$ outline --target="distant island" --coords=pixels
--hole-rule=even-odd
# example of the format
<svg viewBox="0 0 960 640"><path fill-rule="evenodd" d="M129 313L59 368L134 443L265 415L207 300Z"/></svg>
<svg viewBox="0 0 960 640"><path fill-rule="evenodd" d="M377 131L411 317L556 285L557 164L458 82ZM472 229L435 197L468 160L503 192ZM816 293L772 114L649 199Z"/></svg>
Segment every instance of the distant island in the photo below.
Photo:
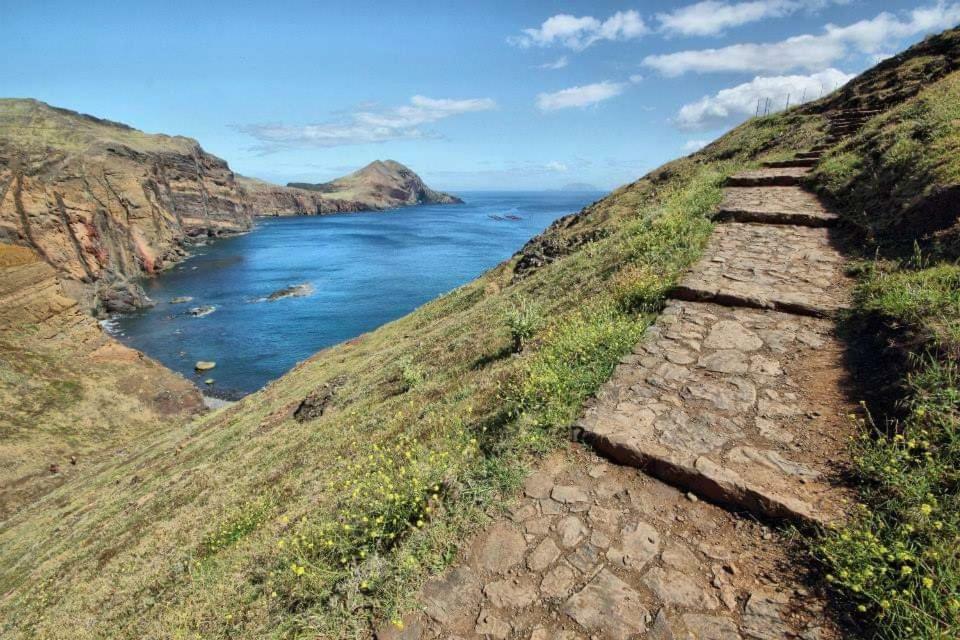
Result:
<svg viewBox="0 0 960 640"><path fill-rule="evenodd" d="M598 187L589 183L581 182L573 182L565 185L560 188L561 191L576 191L580 192L595 191L601 191Z"/></svg>
<svg viewBox="0 0 960 640"><path fill-rule="evenodd" d="M69 294L89 309L102 312L126 312L150 304L136 278L166 269L186 257L190 247L215 237L244 232L252 228L254 216L314 215L393 208L426 203L460 203L459 198L432 190L412 170L396 161L375 161L356 172L328 183L279 185L234 174L227 162L205 151L196 140L187 137L145 133L127 125L56 107L34 99L0 99L0 241L27 246L58 271Z"/></svg>

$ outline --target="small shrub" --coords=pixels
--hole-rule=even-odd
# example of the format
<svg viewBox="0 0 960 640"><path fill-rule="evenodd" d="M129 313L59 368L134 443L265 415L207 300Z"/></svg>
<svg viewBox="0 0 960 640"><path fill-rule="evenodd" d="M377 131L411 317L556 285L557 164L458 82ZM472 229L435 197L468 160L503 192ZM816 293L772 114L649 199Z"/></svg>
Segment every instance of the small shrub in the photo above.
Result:
<svg viewBox="0 0 960 640"><path fill-rule="evenodd" d="M542 325L543 321L539 307L531 303L526 298L520 297L513 300L513 304L505 313L504 317L512 342L512 349L514 353L520 353L526 344L535 334Z"/></svg>
<svg viewBox="0 0 960 640"><path fill-rule="evenodd" d="M425 370L410 357L404 357L398 363L400 383L403 391L408 391L421 385L426 378Z"/></svg>

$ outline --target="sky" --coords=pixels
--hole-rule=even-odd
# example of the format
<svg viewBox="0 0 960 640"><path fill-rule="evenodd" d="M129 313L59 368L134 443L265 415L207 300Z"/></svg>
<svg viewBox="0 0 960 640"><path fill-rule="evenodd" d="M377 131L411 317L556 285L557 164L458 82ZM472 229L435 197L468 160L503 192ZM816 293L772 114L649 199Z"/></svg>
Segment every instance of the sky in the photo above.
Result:
<svg viewBox="0 0 960 640"><path fill-rule="evenodd" d="M207 150L227 160L237 173L279 182L329 180L377 159L395 159L413 168L431 187L448 190L553 189L584 182L606 190L633 180L670 159L691 152L754 114L758 103L776 108L830 91L863 70L930 34L960 24L960 0L734 0L607 2L409 0L332 2L117 1L0 0L0 97L27 97L125 123L145 131L192 136Z"/></svg>

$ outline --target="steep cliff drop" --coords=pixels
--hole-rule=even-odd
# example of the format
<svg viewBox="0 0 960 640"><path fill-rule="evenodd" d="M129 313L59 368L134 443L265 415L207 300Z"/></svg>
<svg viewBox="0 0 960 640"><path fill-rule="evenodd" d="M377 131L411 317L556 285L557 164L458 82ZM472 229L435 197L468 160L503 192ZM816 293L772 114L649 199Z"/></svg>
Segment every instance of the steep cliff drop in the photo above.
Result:
<svg viewBox="0 0 960 640"><path fill-rule="evenodd" d="M134 278L158 271L183 257L190 240L245 231L252 226L252 213L226 162L205 152L196 141L188 138L146 134L124 125L50 106L34 100L2 99L0 103L0 240L28 246L65 277L65 284L84 306L111 311L131 310L145 303L145 297Z"/></svg>

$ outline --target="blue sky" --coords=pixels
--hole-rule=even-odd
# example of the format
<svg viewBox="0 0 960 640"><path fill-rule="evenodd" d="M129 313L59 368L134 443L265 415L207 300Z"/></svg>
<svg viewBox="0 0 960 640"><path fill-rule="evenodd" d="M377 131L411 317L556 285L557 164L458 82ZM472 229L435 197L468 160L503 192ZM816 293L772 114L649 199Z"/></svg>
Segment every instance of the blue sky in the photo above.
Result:
<svg viewBox="0 0 960 640"><path fill-rule="evenodd" d="M811 97L929 34L960 23L960 0L736 0L616 2L479 1L225 2L79 2L0 0L0 96L28 97L127 123L145 131L187 135L229 162L234 171L279 182L329 180L377 158L400 160L421 174L431 186L450 190L555 188L581 181L609 189L691 150L749 116L759 100Z"/></svg>

